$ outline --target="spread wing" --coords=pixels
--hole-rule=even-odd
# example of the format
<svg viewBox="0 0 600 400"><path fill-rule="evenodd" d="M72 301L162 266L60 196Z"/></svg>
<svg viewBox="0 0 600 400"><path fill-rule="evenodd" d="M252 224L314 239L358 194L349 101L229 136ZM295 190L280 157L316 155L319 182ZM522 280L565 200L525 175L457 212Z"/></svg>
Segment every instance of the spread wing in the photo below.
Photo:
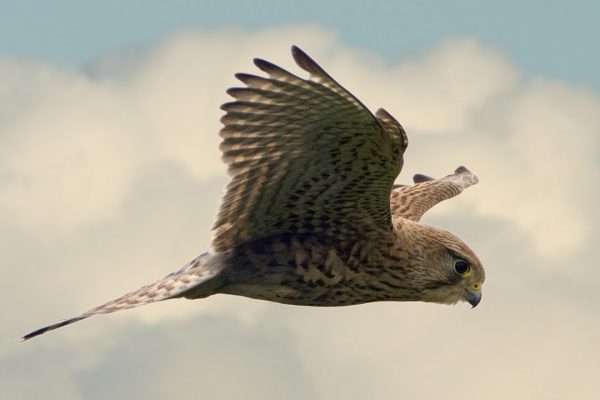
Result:
<svg viewBox="0 0 600 400"><path fill-rule="evenodd" d="M413 177L414 185L406 186L395 186L391 195L391 209L393 217L401 217L415 221L419 221L423 214L438 203L451 198L459 194L465 189L478 182L478 177L462 165L452 174L440 179L436 179L423 175L418 174Z"/></svg>
<svg viewBox="0 0 600 400"><path fill-rule="evenodd" d="M402 157L407 144L406 134L398 122L385 111L380 109L375 116L357 99L341 86L305 53L294 45L291 52L298 66L311 74L309 79L300 78L277 66L261 59L254 59L255 66L267 73L268 77L240 74L236 75L247 87L229 89L228 93L236 100L221 106L224 111L221 150L232 179L228 186L214 228L213 248L219 252L246 242L283 233L319 233L342 237L349 234L367 236L391 230L390 194L393 183L402 166Z"/></svg>

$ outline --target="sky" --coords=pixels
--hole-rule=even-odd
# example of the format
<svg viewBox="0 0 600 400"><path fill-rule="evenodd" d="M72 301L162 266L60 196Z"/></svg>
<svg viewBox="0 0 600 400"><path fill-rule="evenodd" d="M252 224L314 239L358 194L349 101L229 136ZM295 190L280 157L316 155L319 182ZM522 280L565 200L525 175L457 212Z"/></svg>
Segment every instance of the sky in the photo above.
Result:
<svg viewBox="0 0 600 400"><path fill-rule="evenodd" d="M446 398L527 399L596 398L600 368L600 271L598 264L600 145L600 77L597 72L600 3L594 2L378 2L259 2L175 1L167 3L132 1L81 2L0 1L0 218L1 281L0 386L10 399L150 399L202 397L218 399ZM235 85L234 72L257 72L251 58L261 56L303 76L288 52L292 43L300 46L372 110L385 106L407 129L410 143L398 183L407 183L415 172L441 177L464 164L479 176L480 183L430 211L422 221L455 232L477 252L487 271L482 303L476 308L418 303L379 303L339 308L294 307L222 295L194 301L174 300L108 316L96 317L21 344L17 338L34 328L71 316L168 274L209 248L211 228L227 178L218 149L219 105L228 100L224 90Z"/></svg>

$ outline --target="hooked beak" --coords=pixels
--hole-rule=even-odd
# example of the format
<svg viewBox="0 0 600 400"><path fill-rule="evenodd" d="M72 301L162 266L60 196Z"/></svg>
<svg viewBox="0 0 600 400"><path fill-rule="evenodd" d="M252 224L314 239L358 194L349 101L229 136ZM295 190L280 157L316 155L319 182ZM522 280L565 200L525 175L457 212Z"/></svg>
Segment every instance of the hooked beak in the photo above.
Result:
<svg viewBox="0 0 600 400"><path fill-rule="evenodd" d="M480 302L482 297L481 291L467 291L467 294L466 299L468 303L472 305L472 308L476 307Z"/></svg>

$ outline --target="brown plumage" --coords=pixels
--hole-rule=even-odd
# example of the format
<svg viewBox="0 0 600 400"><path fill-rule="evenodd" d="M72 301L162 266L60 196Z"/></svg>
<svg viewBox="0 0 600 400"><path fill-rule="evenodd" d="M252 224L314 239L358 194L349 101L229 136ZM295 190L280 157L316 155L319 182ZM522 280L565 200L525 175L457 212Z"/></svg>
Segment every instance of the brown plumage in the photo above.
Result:
<svg viewBox="0 0 600 400"><path fill-rule="evenodd" d="M464 300L475 306L480 302L484 271L476 255L460 239L445 231L418 223L423 214L437 203L455 196L478 181L477 177L462 166L452 174L438 180L417 174L411 186L392 186L401 169L408 141L404 128L383 108L373 114L300 49L294 46L291 53L299 66L310 74L309 79L301 78L267 61L256 59L254 64L268 76L236 75L246 86L227 90L235 100L222 106L224 111L221 149L231 177L214 227L213 252L203 254L179 270L154 283L129 293L76 317L39 329L24 336L24 340L97 314L104 314L176 297L202 298L219 292L295 305L338 306L385 300L433 302L451 304Z"/></svg>

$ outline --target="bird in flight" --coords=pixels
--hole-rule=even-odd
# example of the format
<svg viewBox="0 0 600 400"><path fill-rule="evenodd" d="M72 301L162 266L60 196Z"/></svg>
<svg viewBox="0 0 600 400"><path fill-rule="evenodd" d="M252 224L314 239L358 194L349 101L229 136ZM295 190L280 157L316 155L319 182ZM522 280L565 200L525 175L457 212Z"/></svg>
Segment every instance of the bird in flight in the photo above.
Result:
<svg viewBox="0 0 600 400"><path fill-rule="evenodd" d="M301 49L293 45L292 55L297 65L310 74L307 80L265 60L255 58L254 63L267 77L240 73L235 76L246 86L231 88L226 92L235 100L222 105L221 151L231 177L213 231L212 249L162 279L92 309L78 316L36 330L24 336L25 340L94 315L110 313L172 298L198 299L221 293L293 305L316 306L344 306L379 301L419 301L449 304L466 301L474 307L480 302L485 270L476 254L461 240L447 231L419 223L421 216L437 203L455 196L478 181L477 177L463 166L441 180L415 174L412 185L393 185L403 165L403 158L408 142L404 128L383 108L373 114Z"/></svg>

